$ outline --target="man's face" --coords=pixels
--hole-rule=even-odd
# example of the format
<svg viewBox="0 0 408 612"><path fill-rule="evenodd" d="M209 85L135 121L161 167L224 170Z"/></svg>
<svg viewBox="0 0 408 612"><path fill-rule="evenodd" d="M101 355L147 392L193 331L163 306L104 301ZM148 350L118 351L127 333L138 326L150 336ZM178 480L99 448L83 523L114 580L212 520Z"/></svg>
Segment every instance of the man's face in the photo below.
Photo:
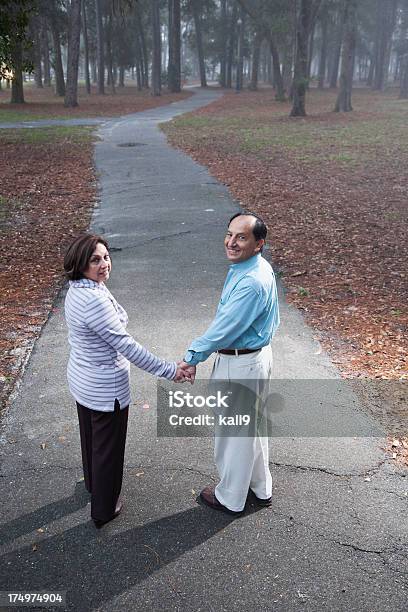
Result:
<svg viewBox="0 0 408 612"><path fill-rule="evenodd" d="M256 240L253 234L253 227L256 223L256 219L250 216L242 215L232 220L228 228L224 243L226 255L228 259L231 263L238 263L246 260L260 252L265 241L262 239Z"/></svg>

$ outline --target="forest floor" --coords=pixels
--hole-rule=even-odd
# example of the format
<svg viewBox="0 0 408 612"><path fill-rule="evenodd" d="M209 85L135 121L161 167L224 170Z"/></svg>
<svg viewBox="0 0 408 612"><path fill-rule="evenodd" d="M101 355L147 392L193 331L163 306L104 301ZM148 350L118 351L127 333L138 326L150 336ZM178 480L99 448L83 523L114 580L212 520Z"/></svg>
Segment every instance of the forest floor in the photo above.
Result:
<svg viewBox="0 0 408 612"><path fill-rule="evenodd" d="M71 108L64 108L64 98L56 96L52 87L39 89L31 82L24 85L25 104L9 104L10 98L10 91L3 87L0 91L0 123L5 122L28 121L36 119L50 119L96 117L111 117L134 113L169 104L187 98L193 94L189 91L183 91L177 94L173 94L163 90L162 95L158 97L152 96L150 90L138 91L136 86L126 84L125 88L116 88L116 93L112 94L107 88L105 95L97 95L95 87L92 86L91 96L87 94L84 86L79 86L78 99L79 107Z"/></svg>
<svg viewBox="0 0 408 612"><path fill-rule="evenodd" d="M226 184L243 206L263 215L270 228L270 253L285 286L288 301L299 307L344 377L396 380L407 379L407 297L406 266L408 246L406 240L408 176L404 169L408 167L407 102L397 100L396 93L378 94L361 90L353 92L354 113L333 114L334 93L311 90L308 95L308 118L288 119L290 104L275 102L270 89L255 92L229 93L209 106L163 126L171 141L208 167L214 176ZM3 324L0 333L0 400L5 406L32 347L48 315L62 282L62 253L71 236L88 226L97 190L92 158L94 134L91 128L51 128L0 131L0 293L0 313ZM90 106L80 99L80 108L66 112L60 100L46 105L33 101L36 117L87 116L124 114L172 102L190 93L159 98L144 95L119 107L121 95L90 98ZM394 434L388 442L395 459L408 462L408 437ZM41 97L45 93L27 88L27 100ZM132 98L131 89L126 87L125 100ZM4 109L0 103L0 121Z"/></svg>
<svg viewBox="0 0 408 612"><path fill-rule="evenodd" d="M396 456L408 462L408 437L400 435L402 423L408 433L407 389L408 367L408 295L407 274L408 244L406 233L408 214L406 195L408 191L408 101L398 100L397 90L377 94L363 88L353 91L354 112L345 114L333 113L336 92L312 90L307 95L307 118L289 118L290 104L275 102L272 90L265 89L257 92L227 93L224 97L208 106L163 125L163 129L172 143L206 166L215 177L226 185L243 207L260 214L268 223L270 254L285 287L287 300L300 309L344 378L365 378L382 381L380 399L389 392L397 402L390 402L385 420L389 432L395 417L400 434L390 440L390 449ZM385 380L400 381L387 389ZM378 409L380 418L383 406Z"/></svg>
<svg viewBox="0 0 408 612"><path fill-rule="evenodd" d="M87 228L96 197L96 186L93 162L93 129L84 127L55 127L27 130L0 130L0 258L2 263L0 271L0 316L2 323L0 331L0 405L5 406L43 325L47 319L57 293L63 282L62 267L62 255L72 235Z"/></svg>

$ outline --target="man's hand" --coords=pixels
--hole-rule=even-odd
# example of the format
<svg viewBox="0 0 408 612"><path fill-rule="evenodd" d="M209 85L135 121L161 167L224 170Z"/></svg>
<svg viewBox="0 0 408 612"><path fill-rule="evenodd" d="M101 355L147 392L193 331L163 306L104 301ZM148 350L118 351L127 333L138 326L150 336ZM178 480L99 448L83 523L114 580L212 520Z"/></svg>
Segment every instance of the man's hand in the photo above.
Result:
<svg viewBox="0 0 408 612"><path fill-rule="evenodd" d="M174 379L173 378L174 382L184 382L188 381L192 384L194 383L196 372L196 367L190 365L183 361L177 362L177 368L176 375Z"/></svg>

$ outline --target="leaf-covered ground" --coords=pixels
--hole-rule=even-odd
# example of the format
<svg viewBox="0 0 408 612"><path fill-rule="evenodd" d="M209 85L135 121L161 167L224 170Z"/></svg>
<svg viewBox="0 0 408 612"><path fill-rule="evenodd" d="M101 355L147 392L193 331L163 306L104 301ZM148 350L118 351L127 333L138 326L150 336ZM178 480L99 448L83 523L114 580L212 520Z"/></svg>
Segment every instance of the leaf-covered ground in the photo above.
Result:
<svg viewBox="0 0 408 612"><path fill-rule="evenodd" d="M47 319L57 292L62 282L62 255L70 237L87 227L95 199L96 189L92 160L93 148L93 133L89 128L47 128L30 130L0 130L0 316L2 323L0 330L0 399L3 407L10 394L43 324Z"/></svg>
<svg viewBox="0 0 408 612"><path fill-rule="evenodd" d="M345 114L332 113L336 93L310 90L307 102L308 118L288 118L290 104L274 102L273 91L265 89L258 92L230 93L212 104L163 126L171 142L208 167L214 176L226 184L243 207L261 214L268 223L271 257L284 283L288 301L299 307L344 377L369 377L375 379L404 379L408 378L407 361L407 305L408 301L407 268L408 244L406 235L408 179L408 101L398 100L396 89L381 95L360 88L353 93L354 112ZM407 430L407 409L399 407L395 416Z"/></svg>
<svg viewBox="0 0 408 612"><path fill-rule="evenodd" d="M91 95L87 95L85 88L81 85L78 98L79 106L75 108L64 108L64 99L55 95L52 87L40 89L36 88L33 83L27 83L24 88L25 104L9 104L10 96L10 90L3 88L0 92L0 122L10 122L49 118L60 118L114 116L129 114L146 110L181 100L191 96L191 92L186 91L176 94L170 94L164 89L160 97L152 96L150 90L137 91L136 86L128 85L123 88L117 88L116 94L111 94L107 88L105 96L97 95L93 86Z"/></svg>

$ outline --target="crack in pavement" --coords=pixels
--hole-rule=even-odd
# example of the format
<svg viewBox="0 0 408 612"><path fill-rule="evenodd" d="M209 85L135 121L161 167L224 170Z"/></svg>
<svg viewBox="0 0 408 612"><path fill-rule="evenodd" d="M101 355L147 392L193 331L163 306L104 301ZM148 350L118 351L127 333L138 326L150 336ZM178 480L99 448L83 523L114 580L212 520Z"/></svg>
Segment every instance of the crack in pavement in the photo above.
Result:
<svg viewBox="0 0 408 612"><path fill-rule="evenodd" d="M401 547L393 547L381 549L374 549L364 548L350 542L346 542L332 538L317 530L314 526L295 519L292 515L288 515L282 512L272 509L272 513L276 515L284 518L289 521L289 526L298 525L312 532L318 537L326 541L365 554L373 554L378 555L378 557L386 568L395 573L403 576L408 575L408 572L391 567L389 559L384 558L384 555L402 554L404 558L407 556L407 552L405 548Z"/></svg>
<svg viewBox="0 0 408 612"><path fill-rule="evenodd" d="M349 478L357 476L364 476L371 475L375 473L380 469L382 465L388 461L387 459L380 461L377 465L362 472L358 472L340 473L322 467L306 466L299 465L293 464L288 464L271 461L269 465L273 465L277 467L282 467L291 469L296 470L320 472L337 477L342 478Z"/></svg>

